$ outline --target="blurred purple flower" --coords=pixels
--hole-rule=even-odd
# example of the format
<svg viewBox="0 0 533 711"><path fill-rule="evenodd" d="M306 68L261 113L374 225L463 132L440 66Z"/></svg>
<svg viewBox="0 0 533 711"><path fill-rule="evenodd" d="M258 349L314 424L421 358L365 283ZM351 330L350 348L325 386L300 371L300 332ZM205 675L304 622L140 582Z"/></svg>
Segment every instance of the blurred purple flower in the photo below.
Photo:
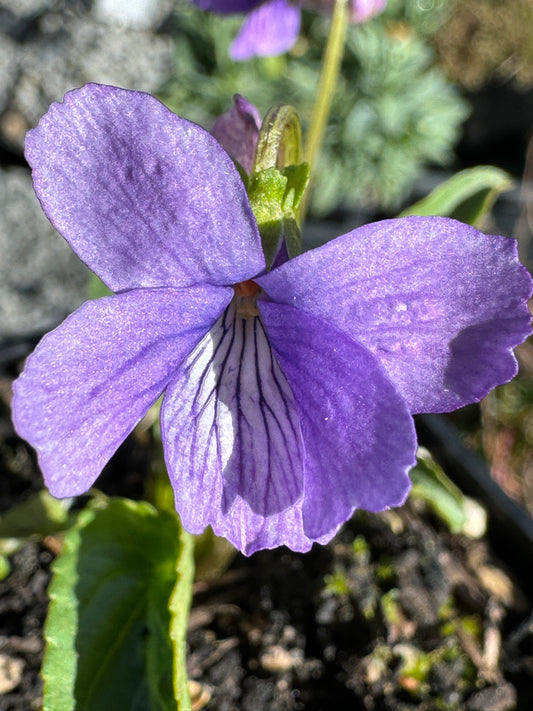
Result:
<svg viewBox="0 0 533 711"><path fill-rule="evenodd" d="M330 14L335 0L191 0L202 9L221 14L248 13L240 30L230 49L230 55L234 60L243 61L255 56L269 56L283 54L292 48L297 41L300 29L301 7ZM382 12L386 5L386 0L349 0L350 22L361 23Z"/></svg>
<svg viewBox="0 0 533 711"><path fill-rule="evenodd" d="M518 261L514 240L484 234L453 220L429 217L388 220L358 228L267 273L258 230L244 187L230 157L208 132L173 114L151 96L107 86L87 85L53 106L27 138L26 155L32 167L35 189L46 214L77 253L116 294L86 303L39 343L14 386L13 413L17 432L36 448L47 486L59 498L87 492L115 450L162 393L161 433L177 509L187 530L199 533L209 524L245 553L284 544L300 552L329 539L357 507L375 511L403 503L410 485L408 471L415 459L416 440L411 413L447 411L477 400L517 372L512 349L529 335L531 278Z"/></svg>

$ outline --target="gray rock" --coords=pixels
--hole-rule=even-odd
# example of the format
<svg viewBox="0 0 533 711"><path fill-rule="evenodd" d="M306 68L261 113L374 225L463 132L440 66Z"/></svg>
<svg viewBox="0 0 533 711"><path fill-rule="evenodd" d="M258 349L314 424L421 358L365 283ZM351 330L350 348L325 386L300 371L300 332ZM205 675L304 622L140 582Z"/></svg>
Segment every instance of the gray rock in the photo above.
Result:
<svg viewBox="0 0 533 711"><path fill-rule="evenodd" d="M51 0L0 0L0 8L9 12L15 17L21 18L38 14L48 7L52 5ZM58 5L58 2L54 2L53 5Z"/></svg>
<svg viewBox="0 0 533 711"><path fill-rule="evenodd" d="M156 27L168 10L169 5L168 1L160 0L93 0L92 14L97 21L104 22L134 29L148 29Z"/></svg>
<svg viewBox="0 0 533 711"><path fill-rule="evenodd" d="M17 50L14 40L13 42L9 37L0 35L0 114L2 114L8 106L12 91L16 82L18 71Z"/></svg>
<svg viewBox="0 0 533 711"><path fill-rule="evenodd" d="M0 121L0 128L5 140L21 150L26 130L35 125L53 101L61 100L67 91L89 82L99 82L154 93L169 77L173 68L173 45L170 37L149 32L102 24L79 9L77 13L69 12L68 6L57 11L44 12L38 19L38 33L25 41L16 44L16 56L9 59L15 79L11 79L8 87L9 99L7 105L0 105L0 113L5 110L10 121ZM5 52L11 52L9 39L0 32L0 44L8 47Z"/></svg>
<svg viewBox="0 0 533 711"><path fill-rule="evenodd" d="M54 327L69 313L79 306L86 297L86 286L89 272L51 225L44 215L33 190L30 173L22 168L13 168L6 170L0 168L0 343L5 340L42 332Z"/></svg>

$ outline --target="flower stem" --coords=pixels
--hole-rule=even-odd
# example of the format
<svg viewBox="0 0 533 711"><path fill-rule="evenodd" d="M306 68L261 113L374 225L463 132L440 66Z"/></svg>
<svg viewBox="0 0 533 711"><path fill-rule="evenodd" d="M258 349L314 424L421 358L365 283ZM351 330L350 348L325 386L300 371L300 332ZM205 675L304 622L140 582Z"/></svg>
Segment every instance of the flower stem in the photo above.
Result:
<svg viewBox="0 0 533 711"><path fill-rule="evenodd" d="M317 97L314 105L304 153L305 159L310 165L311 175L310 184L302 202L300 214L302 223L305 217L309 193L320 149L330 113L333 96L336 86L343 55L346 32L348 21L348 0L335 0L334 8L317 91Z"/></svg>

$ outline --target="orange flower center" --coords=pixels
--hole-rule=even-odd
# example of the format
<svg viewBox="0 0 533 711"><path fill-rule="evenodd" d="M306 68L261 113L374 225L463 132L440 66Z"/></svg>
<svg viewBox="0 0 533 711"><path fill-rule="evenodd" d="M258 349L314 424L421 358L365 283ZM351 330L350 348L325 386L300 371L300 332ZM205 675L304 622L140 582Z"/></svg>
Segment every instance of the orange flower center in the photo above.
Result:
<svg viewBox="0 0 533 711"><path fill-rule="evenodd" d="M237 283L234 287L237 303L237 313L244 318L259 316L259 311L256 304L260 288L258 284L251 279Z"/></svg>
<svg viewBox="0 0 533 711"><path fill-rule="evenodd" d="M241 282L237 283L234 287L237 296L242 297L249 297L256 296L259 291L259 285L251 279Z"/></svg>

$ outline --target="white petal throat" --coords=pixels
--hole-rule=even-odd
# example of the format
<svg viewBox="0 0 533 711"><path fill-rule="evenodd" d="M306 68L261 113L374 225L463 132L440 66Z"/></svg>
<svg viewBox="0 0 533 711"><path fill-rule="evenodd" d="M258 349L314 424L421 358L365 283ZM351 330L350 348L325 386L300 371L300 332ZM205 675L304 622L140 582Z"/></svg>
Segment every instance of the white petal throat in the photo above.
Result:
<svg viewBox="0 0 533 711"><path fill-rule="evenodd" d="M235 298L220 318L191 354L181 369L181 375L173 387L174 396L191 409L175 419L168 434L177 442L185 459L183 463L190 474L215 468L223 477L222 508L228 512L237 496L245 500L254 512L264 516L284 510L302 495L303 450L299 421L291 389L273 353L260 317L239 315Z"/></svg>

